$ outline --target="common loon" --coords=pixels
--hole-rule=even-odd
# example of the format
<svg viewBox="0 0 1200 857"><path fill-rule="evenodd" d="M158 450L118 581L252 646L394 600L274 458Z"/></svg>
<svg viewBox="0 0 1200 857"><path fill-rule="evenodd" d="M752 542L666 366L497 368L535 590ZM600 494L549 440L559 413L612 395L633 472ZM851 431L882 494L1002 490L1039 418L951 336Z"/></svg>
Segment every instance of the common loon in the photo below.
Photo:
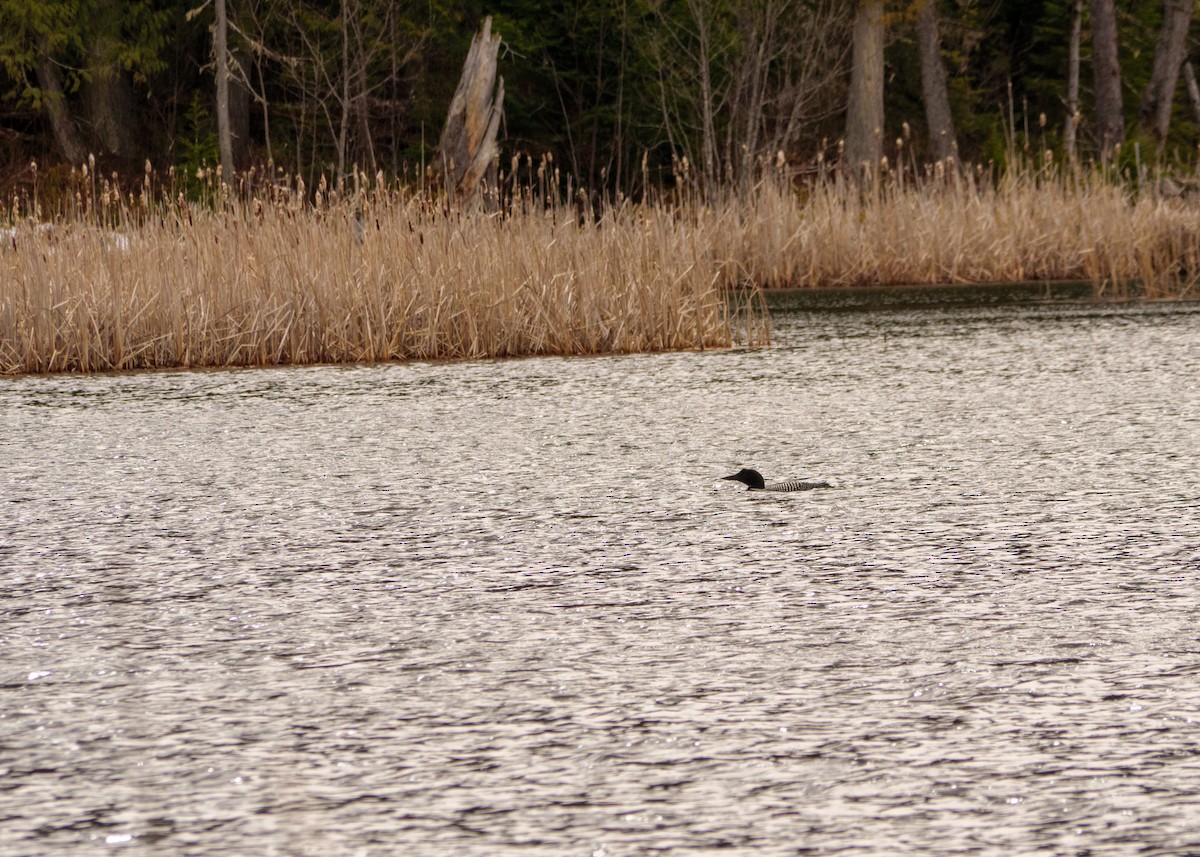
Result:
<svg viewBox="0 0 1200 857"><path fill-rule="evenodd" d="M831 487L828 482L820 481L790 480L766 484L762 475L756 470L744 468L735 474L721 478L741 482L748 486L750 490L759 490L779 492L800 491Z"/></svg>

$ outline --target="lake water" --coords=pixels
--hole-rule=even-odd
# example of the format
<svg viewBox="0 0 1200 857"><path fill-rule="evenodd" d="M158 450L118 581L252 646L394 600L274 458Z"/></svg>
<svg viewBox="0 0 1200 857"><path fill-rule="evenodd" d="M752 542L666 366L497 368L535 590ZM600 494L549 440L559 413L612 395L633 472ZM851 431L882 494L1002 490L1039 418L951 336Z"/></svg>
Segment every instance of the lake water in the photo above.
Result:
<svg viewBox="0 0 1200 857"><path fill-rule="evenodd" d="M0 854L344 855L945 854L1200 854L1200 305L1036 306L778 314L773 346L761 350L613 357L0 380ZM747 492L719 478L747 465L772 478L821 477L835 488L786 496Z"/></svg>

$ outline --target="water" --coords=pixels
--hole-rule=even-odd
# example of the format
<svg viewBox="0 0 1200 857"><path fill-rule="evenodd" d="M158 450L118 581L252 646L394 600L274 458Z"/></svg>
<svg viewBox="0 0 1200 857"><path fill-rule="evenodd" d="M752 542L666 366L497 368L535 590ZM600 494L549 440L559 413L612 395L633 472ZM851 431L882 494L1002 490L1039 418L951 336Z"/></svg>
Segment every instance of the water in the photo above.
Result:
<svg viewBox="0 0 1200 857"><path fill-rule="evenodd" d="M771 349L623 357L0 380L0 854L365 855L903 854L1200 854L1200 487L1200 306L1042 306L782 315ZM769 478L826 478L834 489L793 495L749 494L719 476L754 465Z"/></svg>

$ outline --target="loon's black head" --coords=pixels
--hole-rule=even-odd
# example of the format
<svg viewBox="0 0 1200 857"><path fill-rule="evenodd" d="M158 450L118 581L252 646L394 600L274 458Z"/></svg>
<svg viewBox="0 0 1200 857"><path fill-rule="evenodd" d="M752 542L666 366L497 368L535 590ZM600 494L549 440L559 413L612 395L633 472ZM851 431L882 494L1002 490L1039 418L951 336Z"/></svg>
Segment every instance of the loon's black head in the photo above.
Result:
<svg viewBox="0 0 1200 857"><path fill-rule="evenodd" d="M758 471L751 469L743 468L738 473L722 478L724 480L730 480L742 482L752 489L762 489L765 484L764 479Z"/></svg>

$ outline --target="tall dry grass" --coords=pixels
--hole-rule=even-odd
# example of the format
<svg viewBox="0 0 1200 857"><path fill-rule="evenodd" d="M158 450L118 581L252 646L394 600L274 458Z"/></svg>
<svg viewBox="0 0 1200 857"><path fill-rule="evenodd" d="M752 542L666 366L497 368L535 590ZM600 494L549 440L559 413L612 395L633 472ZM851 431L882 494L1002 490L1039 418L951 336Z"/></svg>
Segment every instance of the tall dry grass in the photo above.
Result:
<svg viewBox="0 0 1200 857"><path fill-rule="evenodd" d="M993 181L972 174L932 177L916 183L893 175L865 193L833 179L817 181L799 195L773 182L765 182L751 195L727 203L739 216L725 216L726 228L711 230L721 241L711 249L717 258L735 261L747 280L766 287L975 284L1070 280L1092 281L1098 297L1200 298L1200 199L1158 192L1159 185L1136 190L1096 173L1070 176L1024 172Z"/></svg>
<svg viewBox="0 0 1200 857"><path fill-rule="evenodd" d="M15 203L0 242L0 372L11 373L619 352L719 347L767 339L766 320L756 296L757 287L1094 280L1101 295L1128 295L1134 285L1150 297L1196 297L1200 278L1200 207L1190 201L1130 189L1098 174L1071 177L1024 171L993 182L972 174L889 176L868 193L828 178L798 189L782 177L769 177L750 189L703 195L683 188L648 206L624 202L605 208L597 223L565 205L544 205L526 193L503 215L451 211L426 195L379 189L344 196L271 185L235 198L224 192L198 204L148 185L133 196L89 180L70 212L47 225Z"/></svg>
<svg viewBox="0 0 1200 857"><path fill-rule="evenodd" d="M262 192L245 202L226 198L208 206L176 200L168 205L98 193L106 199L51 227L21 220L6 233L0 253L0 371L8 373L129 369L159 367L260 365L648 351L729 346L738 327L750 340L766 337L765 319L746 296L730 301L722 262L710 252L714 237L681 222L668 211L625 207L611 211L601 222L580 224L569 207L521 205L504 216L446 211L422 196L378 190L338 200L322 192L315 206L296 188Z"/></svg>

